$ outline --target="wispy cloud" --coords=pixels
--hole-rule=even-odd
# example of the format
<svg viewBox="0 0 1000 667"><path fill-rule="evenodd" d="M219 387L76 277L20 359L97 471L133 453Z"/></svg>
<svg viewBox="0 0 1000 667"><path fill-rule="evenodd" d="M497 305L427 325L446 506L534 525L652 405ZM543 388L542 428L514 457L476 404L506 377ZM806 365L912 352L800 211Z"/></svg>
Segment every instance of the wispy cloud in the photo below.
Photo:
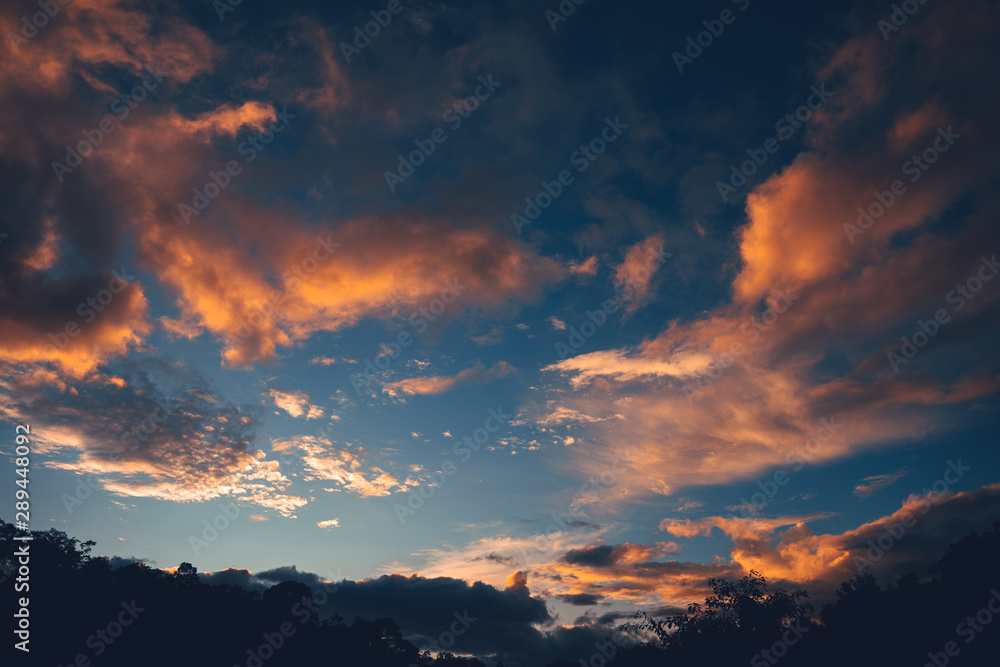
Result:
<svg viewBox="0 0 1000 667"><path fill-rule="evenodd" d="M390 396L405 395L426 395L442 393L451 389L458 384L466 382L484 383L504 378L515 371L513 367L504 361L500 361L488 369L482 362L478 362L473 366L460 372L453 376L435 376L411 378L385 384L382 391Z"/></svg>
<svg viewBox="0 0 1000 667"><path fill-rule="evenodd" d="M896 472L870 476L865 478L855 486L853 491L854 495L863 498L868 497L874 493L891 485L909 473L909 471L901 470Z"/></svg>

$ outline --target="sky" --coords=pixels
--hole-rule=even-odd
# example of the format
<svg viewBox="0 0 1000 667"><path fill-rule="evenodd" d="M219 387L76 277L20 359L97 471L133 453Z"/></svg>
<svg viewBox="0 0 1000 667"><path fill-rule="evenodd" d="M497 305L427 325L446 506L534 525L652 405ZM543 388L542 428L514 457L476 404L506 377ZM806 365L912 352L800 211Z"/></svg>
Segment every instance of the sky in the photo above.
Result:
<svg viewBox="0 0 1000 667"><path fill-rule="evenodd" d="M886 579L927 568L953 540L1000 517L998 302L997 85L996 4L982 0L941 3L852 3L468 2L281 3L72 1L51 6L17 0L0 9L0 193L0 415L7 433L0 450L15 469L14 426L31 426L31 525L97 541L96 552L170 568L189 561L208 579L260 586L280 575L311 582L349 580L379 613L395 614L434 581L447 582L459 600L484 593L514 603L496 645L529 637L540 653L597 635L639 610L672 611L705 598L707 577L739 577L754 568L774 582L825 594L867 567Z"/></svg>

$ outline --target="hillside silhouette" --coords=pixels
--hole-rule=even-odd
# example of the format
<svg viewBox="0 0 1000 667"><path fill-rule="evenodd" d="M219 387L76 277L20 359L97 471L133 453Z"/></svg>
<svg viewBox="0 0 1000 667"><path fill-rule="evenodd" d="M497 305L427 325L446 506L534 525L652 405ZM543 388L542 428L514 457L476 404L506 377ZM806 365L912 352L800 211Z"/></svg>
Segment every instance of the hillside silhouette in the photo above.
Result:
<svg viewBox="0 0 1000 667"><path fill-rule="evenodd" d="M201 582L194 566L184 562L172 574L134 561L123 566L103 556L91 556L95 542L77 540L56 529L32 532L30 605L32 634L30 658L7 647L19 660L13 664L121 666L198 665L256 667L319 665L382 667L473 667L487 664L477 659L420 651L391 619L320 618L313 589L301 582L283 581L260 593L231 585L211 585ZM622 625L592 656L571 655L548 663L550 667L685 665L817 666L836 665L984 666L997 664L1000 646L1000 525L997 521L990 532L970 534L952 546L928 572L908 574L893 585L880 586L869 572L840 585L835 602L824 605L816 615L806 591L769 590L767 580L755 571L736 581L709 579L712 596L683 613L661 619L639 612L633 622ZM0 519L0 577L5 590L12 591L17 530ZM18 594L6 594L4 615L9 621L16 609ZM621 637L639 638L626 644Z"/></svg>

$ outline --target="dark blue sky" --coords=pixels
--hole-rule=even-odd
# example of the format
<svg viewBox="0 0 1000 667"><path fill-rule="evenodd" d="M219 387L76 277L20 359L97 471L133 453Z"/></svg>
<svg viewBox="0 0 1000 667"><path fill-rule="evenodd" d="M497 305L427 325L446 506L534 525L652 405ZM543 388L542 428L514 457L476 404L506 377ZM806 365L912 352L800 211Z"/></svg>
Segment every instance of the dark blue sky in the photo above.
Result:
<svg viewBox="0 0 1000 667"><path fill-rule="evenodd" d="M854 572L870 545L910 512L921 518L876 564L887 579L937 558L948 541L997 517L997 298L996 93L980 63L995 61L996 6L975 0L923 5L891 31L893 4L570 2L243 3L221 13L211 2L128 4L75 0L33 32L22 26L36 5L15 1L0 13L5 42L0 174L5 201L0 246L0 404L6 424L29 423L37 433L32 468L34 524L97 540L99 550L171 568L190 560L203 572L279 568L357 580L397 572L531 591L563 626L597 627L636 608L680 607L704 597L704 578L759 570L775 581L827 592Z"/></svg>

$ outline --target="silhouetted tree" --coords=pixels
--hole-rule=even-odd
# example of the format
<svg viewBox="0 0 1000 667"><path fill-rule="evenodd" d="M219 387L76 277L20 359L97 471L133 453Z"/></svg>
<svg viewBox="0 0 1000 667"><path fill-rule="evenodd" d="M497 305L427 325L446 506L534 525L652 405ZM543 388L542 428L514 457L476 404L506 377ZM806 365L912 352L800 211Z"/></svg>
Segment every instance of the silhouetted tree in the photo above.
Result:
<svg viewBox="0 0 1000 667"><path fill-rule="evenodd" d="M312 595L309 585L282 581L261 594L233 586L213 586L202 583L193 564L183 562L173 574L136 562L114 569L107 557L90 555L95 543L80 541L54 529L32 532L30 605L32 629L31 664L70 665L80 653L102 667L198 664L246 667L289 667L327 662L366 667L485 667L478 659L419 651L390 619L354 619L349 623L339 616L320 618L318 610L303 617L292 614L292 609ZM747 665L775 664L759 657L795 622L809 629L780 659L781 667L927 664L928 653L940 655L949 641L961 652L955 666L994 664L1000 645L1000 617L983 611L1000 589L1000 521L988 532L966 536L951 546L926 575L908 574L892 585L881 586L871 572L856 576L836 590L836 601L822 606L820 625L810 621L805 591L768 591L765 577L753 571L738 581L708 580L712 593L703 604L691 604L685 612L661 620L640 612L623 629L646 634L650 641L617 652L614 667L640 667L668 665ZM16 575L14 527L0 520L0 577L6 587ZM128 609L137 609L136 619L124 629L111 626ZM4 614L11 619L18 595L3 597ZM291 623L295 632L279 641L273 638L283 623ZM551 665L577 667L582 656L569 656ZM266 642L268 635L281 646L273 650Z"/></svg>

